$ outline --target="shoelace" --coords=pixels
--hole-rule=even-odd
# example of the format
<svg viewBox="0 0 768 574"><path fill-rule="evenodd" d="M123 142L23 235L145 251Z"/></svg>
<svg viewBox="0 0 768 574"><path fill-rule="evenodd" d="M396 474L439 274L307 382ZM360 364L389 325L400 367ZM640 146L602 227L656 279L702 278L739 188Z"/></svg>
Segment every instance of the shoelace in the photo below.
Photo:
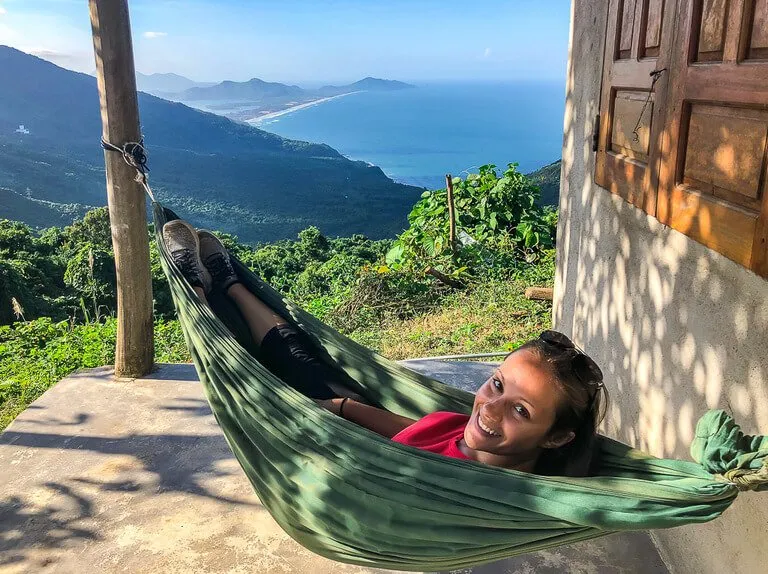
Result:
<svg viewBox="0 0 768 574"><path fill-rule="evenodd" d="M171 255L176 264L192 285L201 284L200 273L195 256L189 249L180 249L171 253Z"/></svg>
<svg viewBox="0 0 768 574"><path fill-rule="evenodd" d="M231 264L228 258L221 254L217 253L210 256L205 260L205 264L215 282L218 283L224 283L226 280L235 275L234 269Z"/></svg>

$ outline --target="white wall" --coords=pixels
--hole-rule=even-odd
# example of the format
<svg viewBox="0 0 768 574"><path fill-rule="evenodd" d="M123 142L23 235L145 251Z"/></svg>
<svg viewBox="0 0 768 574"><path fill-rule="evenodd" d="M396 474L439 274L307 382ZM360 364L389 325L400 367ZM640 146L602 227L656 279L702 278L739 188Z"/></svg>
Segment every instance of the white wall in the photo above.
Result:
<svg viewBox="0 0 768 574"><path fill-rule="evenodd" d="M592 125L598 110L608 0L573 0L570 61L568 70L554 319L555 328L573 336L602 366L613 401L605 433L659 456L686 458L697 418L711 407L730 411L748 434L768 434L768 282L727 259L667 227L592 182L595 157L591 149ZM675 573L768 572L768 494L743 493L722 518L708 524L654 532L663 556Z"/></svg>

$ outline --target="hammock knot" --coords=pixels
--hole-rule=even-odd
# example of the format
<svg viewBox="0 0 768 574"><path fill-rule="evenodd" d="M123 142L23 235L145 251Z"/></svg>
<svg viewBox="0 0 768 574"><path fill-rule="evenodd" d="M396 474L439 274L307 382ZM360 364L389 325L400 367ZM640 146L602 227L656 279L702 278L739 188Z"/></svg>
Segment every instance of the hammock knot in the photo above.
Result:
<svg viewBox="0 0 768 574"><path fill-rule="evenodd" d="M103 149L121 154L126 164L134 168L137 173L134 180L141 185L154 204L156 201L149 185L148 180L149 167L148 166L148 157L143 138L138 142L128 142L121 146L118 146L102 138L101 143Z"/></svg>
<svg viewBox="0 0 768 574"><path fill-rule="evenodd" d="M741 491L753 490L757 491L762 490L768 487L768 459L766 459L758 470L733 469L720 476L727 481L731 483Z"/></svg>
<svg viewBox="0 0 768 574"><path fill-rule="evenodd" d="M730 415L721 410L713 410L706 413L697 424L695 438L691 445L691 455L705 470L718 477L731 483L740 490L768 490L768 436L746 436Z"/></svg>

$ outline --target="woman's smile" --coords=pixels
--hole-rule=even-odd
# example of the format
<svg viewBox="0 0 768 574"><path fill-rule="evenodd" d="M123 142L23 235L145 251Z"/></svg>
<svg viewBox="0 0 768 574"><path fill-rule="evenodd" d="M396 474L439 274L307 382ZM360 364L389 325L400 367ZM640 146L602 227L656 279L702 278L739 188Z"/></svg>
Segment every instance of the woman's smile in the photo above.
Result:
<svg viewBox="0 0 768 574"><path fill-rule="evenodd" d="M485 442L489 440L496 440L502 437L502 433L489 423L483 421L479 412L473 416L473 423L470 427L478 440Z"/></svg>

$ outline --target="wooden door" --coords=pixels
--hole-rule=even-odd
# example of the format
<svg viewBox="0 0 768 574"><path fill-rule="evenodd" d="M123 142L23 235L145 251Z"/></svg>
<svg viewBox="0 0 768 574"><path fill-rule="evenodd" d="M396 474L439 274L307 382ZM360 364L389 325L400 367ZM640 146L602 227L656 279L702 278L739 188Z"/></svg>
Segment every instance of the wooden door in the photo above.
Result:
<svg viewBox="0 0 768 574"><path fill-rule="evenodd" d="M601 101L600 129L595 174L596 183L651 214L655 214L662 129L664 122L667 79L662 72L654 86L653 72L667 67L673 41L672 31L676 0L610 0L605 48Z"/></svg>
<svg viewBox="0 0 768 574"><path fill-rule="evenodd" d="M657 213L659 220L762 275L768 277L768 74L768 0L680 0L678 8L675 56L671 66L668 121L664 136L666 149L661 163Z"/></svg>

